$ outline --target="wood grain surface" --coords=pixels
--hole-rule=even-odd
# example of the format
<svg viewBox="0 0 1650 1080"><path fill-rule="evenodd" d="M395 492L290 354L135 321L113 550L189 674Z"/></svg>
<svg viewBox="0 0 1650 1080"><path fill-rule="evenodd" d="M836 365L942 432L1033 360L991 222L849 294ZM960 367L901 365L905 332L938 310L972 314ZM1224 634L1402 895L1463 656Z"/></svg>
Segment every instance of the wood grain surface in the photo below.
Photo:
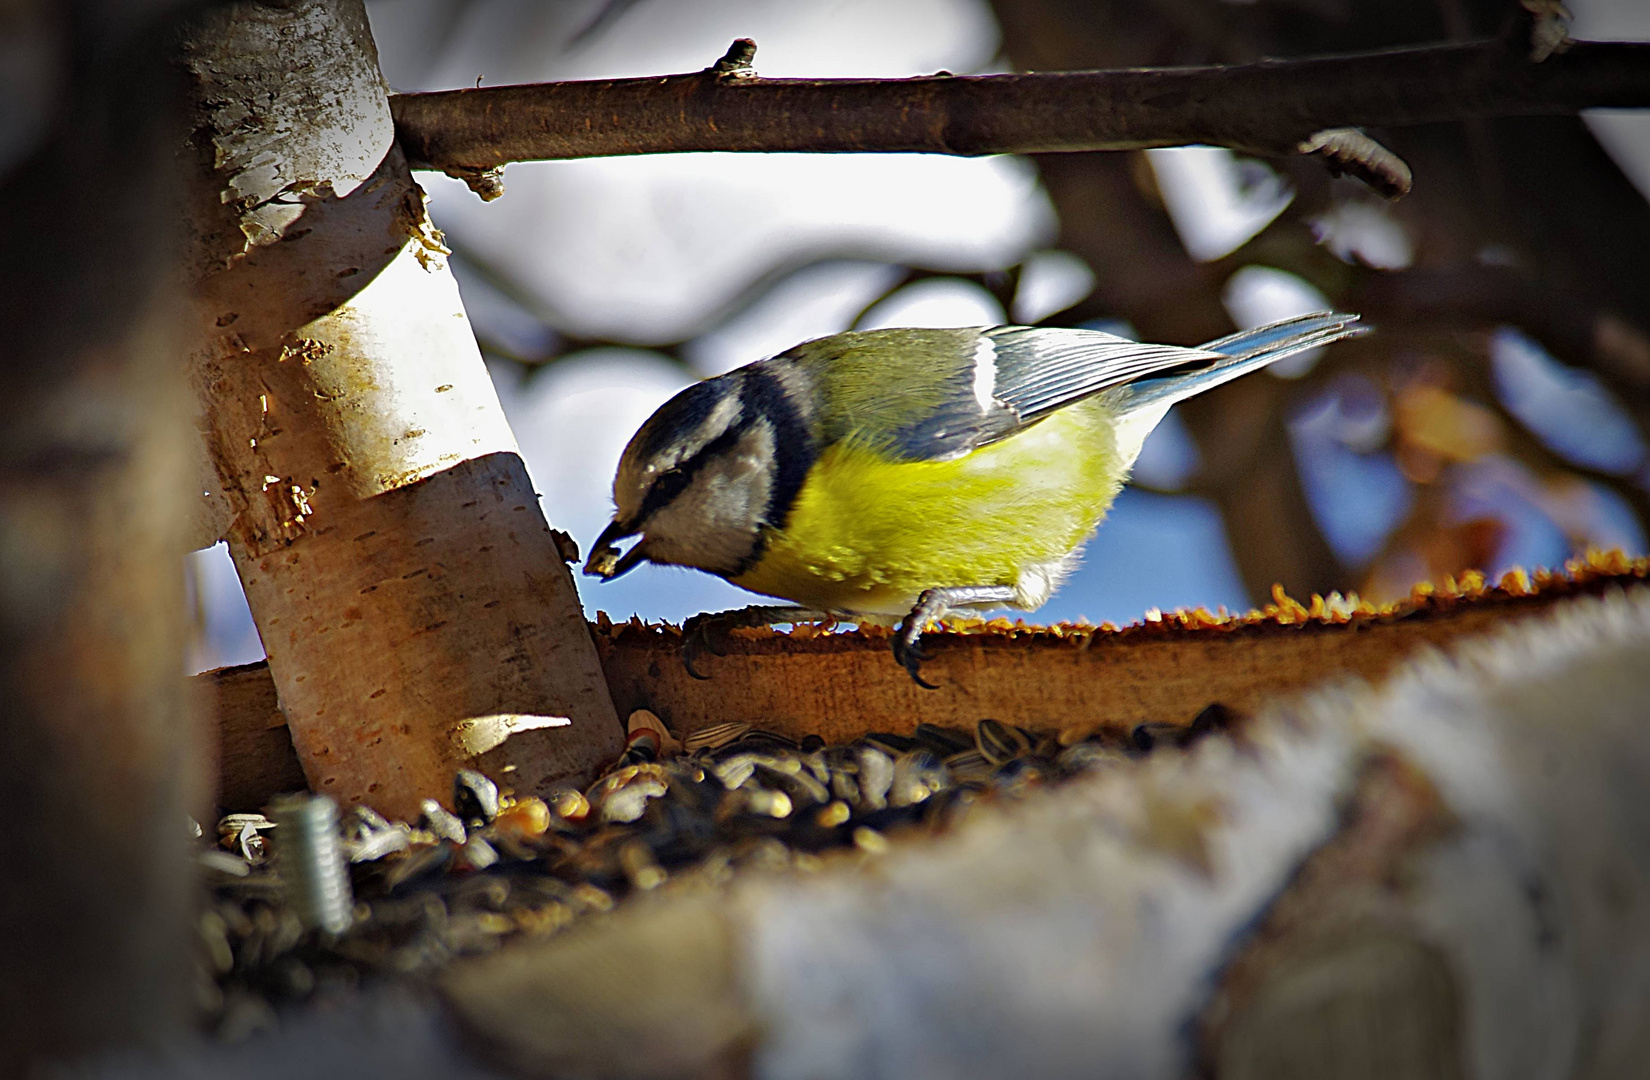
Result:
<svg viewBox="0 0 1650 1080"><path fill-rule="evenodd" d="M817 733L828 742L848 741L869 731L908 733L922 722L968 728L986 716L1073 741L1097 731L1125 732L1141 723L1186 724L1212 702L1247 714L1273 699L1339 678L1378 679L1418 650L1494 631L1570 597L1625 587L1650 577L1650 562L1603 557L1531 581L1516 573L1489 587L1475 574L1437 588L1419 586L1409 600L1378 610L1365 605L1299 604L1278 592L1272 605L1244 616L1220 619L1201 612L1175 612L1123 629L1084 626L1016 627L1003 621L924 637L933 659L923 669L938 690L917 687L890 656L887 631L734 631L723 656L703 658L707 680L692 679L680 660L680 633L674 627L600 619L590 627L618 713L650 708L680 735L724 721L739 721L794 737ZM254 808L301 777L289 740L275 723L275 693L261 664L198 675L216 687L222 738L221 803L229 809Z"/></svg>

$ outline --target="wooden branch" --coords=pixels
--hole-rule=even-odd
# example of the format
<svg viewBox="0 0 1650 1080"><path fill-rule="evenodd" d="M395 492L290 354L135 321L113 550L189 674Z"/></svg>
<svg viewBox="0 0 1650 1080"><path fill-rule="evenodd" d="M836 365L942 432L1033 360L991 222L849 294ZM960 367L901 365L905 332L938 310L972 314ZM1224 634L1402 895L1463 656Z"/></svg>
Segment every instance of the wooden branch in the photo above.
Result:
<svg viewBox="0 0 1650 1080"><path fill-rule="evenodd" d="M694 151L779 152L921 152L966 155L1132 149L1206 143L1267 155L1323 151L1325 129L1408 125L1494 116L1572 114L1583 108L1650 108L1650 43L1577 43L1566 52L1532 64L1524 42L1494 41L1230 66L912 78L807 80L756 78L731 55L707 71L663 77L534 84L397 95L390 100L399 138L413 166L474 177L515 161ZM1356 169L1355 154L1336 161L1340 168Z"/></svg>
<svg viewBox="0 0 1650 1080"><path fill-rule="evenodd" d="M886 630L812 636L759 630L736 632L724 658L703 661L709 680L693 680L680 661L680 635L672 628L619 624L595 637L615 704L621 714L648 707L682 734L733 719L798 738L816 733L830 742L851 740L867 730L909 733L919 721L970 728L984 716L1073 740L1101 730L1122 735L1141 723L1186 724L1214 701L1246 714L1277 698L1338 677L1380 678L1417 650L1491 629L1576 593L1644 579L1650 564L1622 562L1602 577L1583 569L1576 578L1543 578L1537 590L1509 581L1501 588L1425 593L1386 612L1332 613L1319 600L1309 609L1288 599L1245 617L1218 620L1204 613L1170 613L1156 621L1120 630L1071 627L1011 629L1005 620L966 632L936 633L923 639L933 658L924 668L940 690L918 688L889 657Z"/></svg>
<svg viewBox="0 0 1650 1080"><path fill-rule="evenodd" d="M221 669L193 680L210 700L211 708L217 719L218 750L218 805L224 808L254 810L264 807L278 794L306 790L308 786L266 661Z"/></svg>

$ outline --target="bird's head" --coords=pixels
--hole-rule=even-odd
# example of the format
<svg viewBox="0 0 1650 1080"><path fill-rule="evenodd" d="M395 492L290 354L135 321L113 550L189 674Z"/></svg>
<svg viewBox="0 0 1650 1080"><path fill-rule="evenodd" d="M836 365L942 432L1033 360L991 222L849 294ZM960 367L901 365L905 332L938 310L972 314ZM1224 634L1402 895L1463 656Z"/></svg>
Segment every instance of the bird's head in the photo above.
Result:
<svg viewBox="0 0 1650 1080"><path fill-rule="evenodd" d="M583 571L610 581L645 561L694 567L727 577L737 575L760 548L762 529L775 488L776 433L774 421L743 392L746 375L739 371L690 386L665 403L632 437L621 458L614 482L615 516L596 542ZM615 542L639 534L640 539L622 555Z"/></svg>

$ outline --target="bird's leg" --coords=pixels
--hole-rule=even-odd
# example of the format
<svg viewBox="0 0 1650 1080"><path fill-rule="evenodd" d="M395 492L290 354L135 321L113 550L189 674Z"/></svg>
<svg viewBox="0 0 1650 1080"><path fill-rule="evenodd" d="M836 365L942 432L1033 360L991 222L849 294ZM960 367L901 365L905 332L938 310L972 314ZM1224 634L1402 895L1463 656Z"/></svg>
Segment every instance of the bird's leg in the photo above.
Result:
<svg viewBox="0 0 1650 1080"><path fill-rule="evenodd" d="M821 621L835 621L835 615L806 607L757 605L728 611L694 615L683 623L682 657L684 665L693 678L704 680L710 678L696 670L694 663L705 651L717 656L726 655L722 647L730 630L741 627L769 626L773 624Z"/></svg>
<svg viewBox="0 0 1650 1080"><path fill-rule="evenodd" d="M1011 586L965 586L933 588L924 591L916 604L901 622L892 640L894 657L920 686L929 689L938 689L920 677L921 662L929 658L918 646L921 635L930 623L938 622L948 611L961 607L1013 602L1017 591Z"/></svg>

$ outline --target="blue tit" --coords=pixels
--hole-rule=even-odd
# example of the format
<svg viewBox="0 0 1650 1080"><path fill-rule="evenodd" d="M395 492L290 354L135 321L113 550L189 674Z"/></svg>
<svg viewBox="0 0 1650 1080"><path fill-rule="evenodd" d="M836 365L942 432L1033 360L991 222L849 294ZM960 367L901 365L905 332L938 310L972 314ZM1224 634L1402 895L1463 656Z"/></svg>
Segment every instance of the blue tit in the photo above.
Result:
<svg viewBox="0 0 1650 1080"><path fill-rule="evenodd" d="M1355 315L1325 313L1290 319L1190 348L1137 342L1094 330L1010 326L955 329L892 329L844 333L810 342L689 387L661 406L628 442L614 480L615 515L586 562L585 572L610 581L644 561L703 569L744 588L796 604L693 618L684 642L689 664L711 628L824 619L900 622L892 641L895 656L921 685L919 636L948 612L1007 607L1035 611L1057 588L1124 483L1146 437L1175 403L1289 356L1362 332ZM615 541L640 535L622 556Z"/></svg>

